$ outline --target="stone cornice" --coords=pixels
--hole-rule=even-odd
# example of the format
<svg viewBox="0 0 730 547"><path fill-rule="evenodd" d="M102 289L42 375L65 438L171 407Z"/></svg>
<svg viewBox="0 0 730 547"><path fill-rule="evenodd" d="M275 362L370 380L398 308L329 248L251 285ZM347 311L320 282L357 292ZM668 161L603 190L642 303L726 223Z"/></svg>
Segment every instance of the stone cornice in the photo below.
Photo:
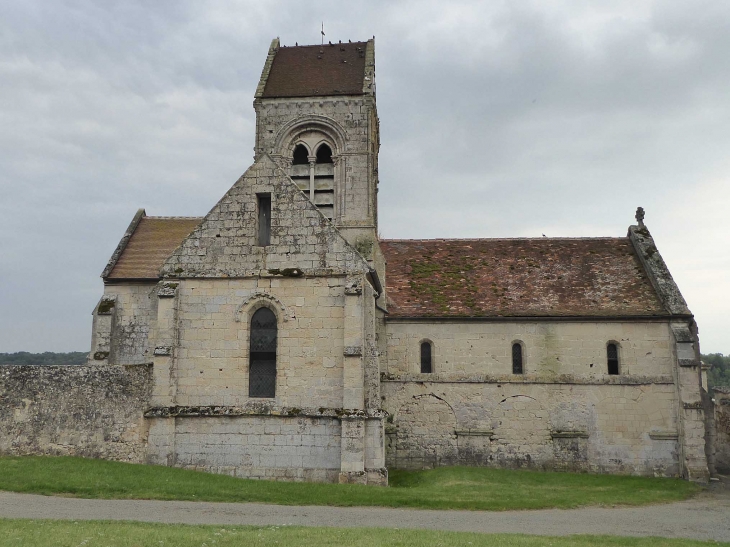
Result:
<svg viewBox="0 0 730 547"><path fill-rule="evenodd" d="M475 374L471 375L451 373L437 374L410 374L390 375L386 373L381 373L381 382L402 383L465 383L498 384L554 384L577 385L648 385L652 384L673 385L675 380L670 376L635 376L605 375L597 377L589 377L570 375L542 376L534 375L497 375Z"/></svg>
<svg viewBox="0 0 730 547"><path fill-rule="evenodd" d="M270 416L287 418L296 417L347 419L354 418L381 419L387 416L387 412L381 409L367 410L324 407L316 408L303 408L284 406L262 402L253 402L238 406L226 406L222 405L153 407L147 409L143 415L147 418L194 417L262 416Z"/></svg>

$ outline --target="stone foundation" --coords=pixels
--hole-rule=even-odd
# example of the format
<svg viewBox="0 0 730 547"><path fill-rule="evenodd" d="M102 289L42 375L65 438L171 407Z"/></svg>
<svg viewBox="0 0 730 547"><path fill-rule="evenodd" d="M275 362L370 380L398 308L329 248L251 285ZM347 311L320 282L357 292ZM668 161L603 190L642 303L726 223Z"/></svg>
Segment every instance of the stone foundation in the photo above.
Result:
<svg viewBox="0 0 730 547"><path fill-rule="evenodd" d="M285 417L271 416L245 416L217 417L192 417L150 418L150 440L148 458L148 463L219 473L248 478L327 482L337 482L340 469L340 421L335 418Z"/></svg>

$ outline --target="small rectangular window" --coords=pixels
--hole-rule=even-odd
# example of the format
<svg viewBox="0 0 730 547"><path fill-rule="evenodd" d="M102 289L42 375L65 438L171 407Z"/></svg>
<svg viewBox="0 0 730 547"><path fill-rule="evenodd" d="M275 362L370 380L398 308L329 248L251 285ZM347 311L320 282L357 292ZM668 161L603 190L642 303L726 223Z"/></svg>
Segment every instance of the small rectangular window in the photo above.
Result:
<svg viewBox="0 0 730 547"><path fill-rule="evenodd" d="M258 202L258 246L266 246L270 245L271 219L271 194L257 194Z"/></svg>

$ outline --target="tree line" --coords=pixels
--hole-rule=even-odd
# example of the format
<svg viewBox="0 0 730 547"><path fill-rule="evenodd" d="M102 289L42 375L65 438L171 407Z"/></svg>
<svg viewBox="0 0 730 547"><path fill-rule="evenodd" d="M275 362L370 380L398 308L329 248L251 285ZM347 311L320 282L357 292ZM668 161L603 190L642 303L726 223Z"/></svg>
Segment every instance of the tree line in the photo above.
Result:
<svg viewBox="0 0 730 547"><path fill-rule="evenodd" d="M85 363L88 356L88 352L69 352L65 353L49 352L38 353L22 352L14 353L0 353L0 365L80 365Z"/></svg>

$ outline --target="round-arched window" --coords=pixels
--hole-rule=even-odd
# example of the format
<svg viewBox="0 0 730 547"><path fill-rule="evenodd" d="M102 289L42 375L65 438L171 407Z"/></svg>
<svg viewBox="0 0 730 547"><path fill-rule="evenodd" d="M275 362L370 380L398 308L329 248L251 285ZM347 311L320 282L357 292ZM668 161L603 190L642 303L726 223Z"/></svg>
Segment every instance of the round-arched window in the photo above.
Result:
<svg viewBox="0 0 730 547"><path fill-rule="evenodd" d="M276 377L277 320L275 314L268 308L264 307L257 310L252 316L250 326L249 397L270 398L275 397Z"/></svg>
<svg viewBox="0 0 730 547"><path fill-rule="evenodd" d="M421 373L426 373L428 374L433 373L433 366L432 343L429 341L423 341L420 346L420 353Z"/></svg>

